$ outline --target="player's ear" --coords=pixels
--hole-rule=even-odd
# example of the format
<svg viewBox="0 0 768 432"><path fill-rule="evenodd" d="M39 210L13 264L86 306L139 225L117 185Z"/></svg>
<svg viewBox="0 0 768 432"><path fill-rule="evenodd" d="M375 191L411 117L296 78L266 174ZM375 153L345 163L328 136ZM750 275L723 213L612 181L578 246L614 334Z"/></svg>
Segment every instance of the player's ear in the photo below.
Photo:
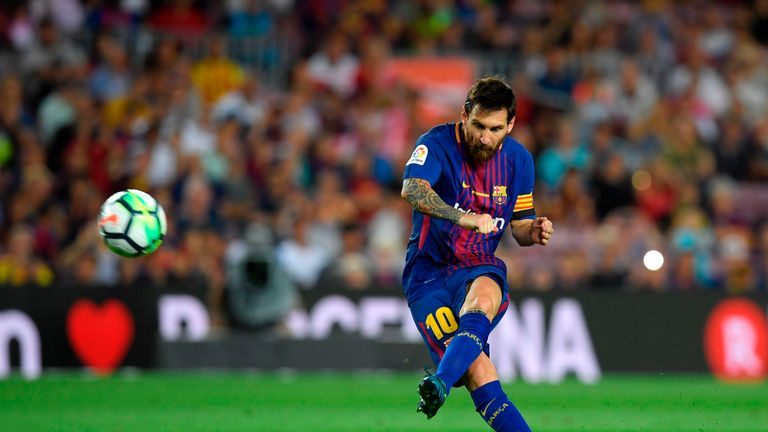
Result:
<svg viewBox="0 0 768 432"><path fill-rule="evenodd" d="M509 122L507 126L507 133L508 135L511 131L513 129L516 117L513 117Z"/></svg>

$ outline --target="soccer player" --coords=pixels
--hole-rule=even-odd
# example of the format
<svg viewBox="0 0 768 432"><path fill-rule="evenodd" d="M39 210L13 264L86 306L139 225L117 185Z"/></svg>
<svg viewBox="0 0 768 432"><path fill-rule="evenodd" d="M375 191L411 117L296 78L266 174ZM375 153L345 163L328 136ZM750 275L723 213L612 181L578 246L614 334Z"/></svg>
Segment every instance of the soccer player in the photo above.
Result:
<svg viewBox="0 0 768 432"><path fill-rule="evenodd" d="M496 431L531 431L524 419L502 389L495 369L489 358L488 336L509 306L505 264L493 254L507 226L520 246L546 245L553 234L553 224L545 217L536 217L533 204L534 166L531 154L518 142L508 136L514 125L516 100L513 90L502 79L482 78L469 89L459 122L437 126L419 138L411 157L406 164L401 195L413 206L413 230L409 239L403 281L404 291L413 317L434 362L438 365L436 373L427 375L418 385L419 401L417 410L432 418L443 404L452 387L467 386L479 415Z"/></svg>

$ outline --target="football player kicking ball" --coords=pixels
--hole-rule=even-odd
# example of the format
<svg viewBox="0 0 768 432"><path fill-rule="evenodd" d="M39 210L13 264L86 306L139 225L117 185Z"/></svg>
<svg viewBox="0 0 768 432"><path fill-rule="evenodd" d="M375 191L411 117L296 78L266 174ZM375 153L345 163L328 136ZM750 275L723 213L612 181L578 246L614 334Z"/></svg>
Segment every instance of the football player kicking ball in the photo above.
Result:
<svg viewBox="0 0 768 432"><path fill-rule="evenodd" d="M519 143L508 136L514 125L516 99L513 91L503 80L485 77L471 87L462 110L460 122L437 126L419 138L413 153L405 168L402 196L413 206L413 230L409 239L403 281L404 291L413 317L434 361L438 366L436 373L427 375L418 385L419 401L417 410L432 418L443 404L452 387L464 385L469 390L478 413L495 431L531 431L524 419L502 389L495 369L489 358L488 335L501 318L509 305L505 263L493 255L506 228L511 225L512 235L521 246L546 245L553 234L553 224L546 217L536 217L533 204L534 166L531 154Z"/></svg>

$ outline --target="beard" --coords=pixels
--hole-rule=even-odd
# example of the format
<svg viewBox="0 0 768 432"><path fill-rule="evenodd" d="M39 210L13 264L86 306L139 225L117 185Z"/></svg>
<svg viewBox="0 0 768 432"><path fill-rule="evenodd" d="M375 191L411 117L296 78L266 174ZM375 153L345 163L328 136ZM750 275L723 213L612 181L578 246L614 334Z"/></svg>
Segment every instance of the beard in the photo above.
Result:
<svg viewBox="0 0 768 432"><path fill-rule="evenodd" d="M484 145L478 140L467 137L468 154L473 161L478 162L485 162L491 159L496 154L502 143L503 139L498 141L492 146Z"/></svg>

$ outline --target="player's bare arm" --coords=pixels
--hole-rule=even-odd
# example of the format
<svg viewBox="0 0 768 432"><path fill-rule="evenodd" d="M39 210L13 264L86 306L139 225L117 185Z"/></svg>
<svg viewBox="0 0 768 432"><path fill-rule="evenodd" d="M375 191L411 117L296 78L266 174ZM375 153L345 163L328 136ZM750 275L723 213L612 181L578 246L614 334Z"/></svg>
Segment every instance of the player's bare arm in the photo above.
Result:
<svg viewBox="0 0 768 432"><path fill-rule="evenodd" d="M417 178L408 178L404 180L401 195L406 200L417 210L429 216L445 219L457 224L461 218L465 214L459 210L445 203L431 187L430 183L426 180Z"/></svg>
<svg viewBox="0 0 768 432"><path fill-rule="evenodd" d="M449 205L443 201L431 187L430 183L426 180L417 178L408 178L404 180L401 195L406 200L417 210L427 215L448 220L464 228L485 234L498 231L491 216L487 214L467 214Z"/></svg>
<svg viewBox="0 0 768 432"><path fill-rule="evenodd" d="M553 234L554 230L552 222L547 218L542 216L532 220L530 219L512 221L511 226L513 236L520 246L530 246L534 244L547 245Z"/></svg>

